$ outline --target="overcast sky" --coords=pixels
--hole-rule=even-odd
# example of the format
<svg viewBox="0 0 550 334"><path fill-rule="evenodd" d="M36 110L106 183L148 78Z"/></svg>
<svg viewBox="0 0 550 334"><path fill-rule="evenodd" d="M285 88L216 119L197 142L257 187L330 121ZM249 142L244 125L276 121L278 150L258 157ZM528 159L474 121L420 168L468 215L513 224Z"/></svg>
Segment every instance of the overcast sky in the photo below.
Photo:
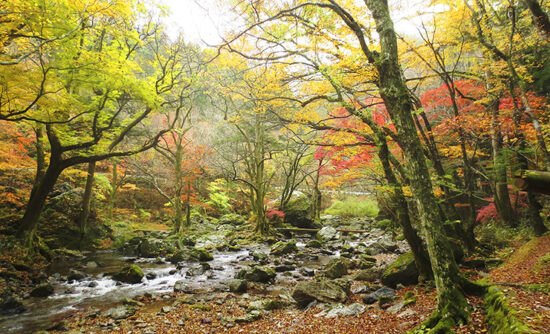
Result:
<svg viewBox="0 0 550 334"><path fill-rule="evenodd" d="M226 1L216 0L158 0L168 7L171 13L166 22L169 28L170 34L176 36L179 31L183 31L185 37L189 40L193 42L199 43L203 41L211 45L218 44L221 40L219 36L226 32L236 28L236 24L231 19L228 8L223 6ZM416 28L420 23L423 18L425 21L429 20L429 14L419 15L416 10L421 9L425 10L425 1L417 0L409 0L404 4L400 2L401 11L391 13L398 33L411 35L412 34L417 34Z"/></svg>

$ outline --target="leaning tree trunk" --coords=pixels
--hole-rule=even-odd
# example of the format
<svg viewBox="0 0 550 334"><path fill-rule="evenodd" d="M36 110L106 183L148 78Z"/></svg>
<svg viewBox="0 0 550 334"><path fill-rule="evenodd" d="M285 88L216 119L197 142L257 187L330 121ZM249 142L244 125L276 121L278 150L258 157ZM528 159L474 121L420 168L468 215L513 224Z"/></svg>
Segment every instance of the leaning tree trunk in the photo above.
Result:
<svg viewBox="0 0 550 334"><path fill-rule="evenodd" d="M113 217L113 213L116 200L116 197L118 189L118 164L115 160L113 163L112 170L111 185L110 183L111 188L109 192L108 209L108 216L111 221Z"/></svg>
<svg viewBox="0 0 550 334"><path fill-rule="evenodd" d="M374 18L381 45L381 52L375 55L375 65L379 76L378 83L381 96L397 130L407 169L411 187L418 203L419 214L426 240L437 290L437 311L428 323L430 327L438 325L448 327L458 322L468 322L469 312L462 288L470 283L461 274L445 235L444 226L445 218L441 216L433 190L430 175L412 116L413 106L399 63L397 41L387 2L383 0L365 0Z"/></svg>
<svg viewBox="0 0 550 334"><path fill-rule="evenodd" d="M80 236L79 239L79 248L81 248L82 244L86 231L87 227L87 223L89 216L93 189L95 172L96 166L96 161L88 163L86 183L82 201L82 208L80 213L77 219L77 224L79 227Z"/></svg>
<svg viewBox="0 0 550 334"><path fill-rule="evenodd" d="M182 179L183 176L182 171L183 147L181 142L178 142L176 148L174 160L174 172L175 181L174 187L175 191L173 199L174 205L174 229L177 234L182 232L183 228L183 205L181 197L182 197L182 190L183 186Z"/></svg>
<svg viewBox="0 0 550 334"><path fill-rule="evenodd" d="M46 168L45 156L43 138L43 126L38 123L34 129L36 138L35 144L36 152L36 172L32 190L31 191L30 197L32 197L39 185L44 176Z"/></svg>

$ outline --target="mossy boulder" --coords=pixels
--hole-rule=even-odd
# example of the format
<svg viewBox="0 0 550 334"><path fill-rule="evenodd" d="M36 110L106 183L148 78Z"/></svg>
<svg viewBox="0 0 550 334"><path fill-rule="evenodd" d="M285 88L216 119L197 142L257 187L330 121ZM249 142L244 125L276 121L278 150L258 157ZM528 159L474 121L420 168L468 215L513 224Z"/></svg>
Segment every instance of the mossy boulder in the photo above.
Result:
<svg viewBox="0 0 550 334"><path fill-rule="evenodd" d="M143 239L139 245L138 250L139 255L143 257L150 258L154 258L165 255L171 253L175 251L175 247L173 243L167 240L157 239L152 238L150 239Z"/></svg>
<svg viewBox="0 0 550 334"><path fill-rule="evenodd" d="M266 283L275 278L276 273L273 269L264 267L245 267L237 274L236 278L246 280L252 282Z"/></svg>
<svg viewBox="0 0 550 334"><path fill-rule="evenodd" d="M347 264L346 263L343 259L339 258L333 258L325 267L325 276L331 279L341 278L343 276L347 274L348 268Z"/></svg>
<svg viewBox="0 0 550 334"><path fill-rule="evenodd" d="M296 240L292 239L287 242L281 241L280 241L271 246L270 254L277 256L279 256L297 252L298 250L296 243Z"/></svg>
<svg viewBox="0 0 550 334"><path fill-rule="evenodd" d="M4 316L18 314L23 313L27 311L27 309L19 299L13 296L9 295L6 295L0 302L0 315Z"/></svg>
<svg viewBox="0 0 550 334"><path fill-rule="evenodd" d="M336 280L306 281L298 282L295 287L292 293L293 298L300 307L304 307L314 300L327 303L344 303L347 299L350 289L350 285L349 281L341 279Z"/></svg>
<svg viewBox="0 0 550 334"><path fill-rule="evenodd" d="M191 257L197 259L197 260L202 262L207 261L211 261L213 260L213 256L210 252L203 248L193 248L190 253Z"/></svg>
<svg viewBox="0 0 550 334"><path fill-rule="evenodd" d="M169 259L172 264L176 264L184 261L188 261L192 260L192 258L188 250L178 250L169 257Z"/></svg>
<svg viewBox="0 0 550 334"><path fill-rule="evenodd" d="M381 279L383 284L392 288L396 288L397 284L408 285L413 285L418 283L418 276L419 274L415 264L414 257L412 253L406 253L399 256L396 261L391 264L383 273Z"/></svg>
<svg viewBox="0 0 550 334"><path fill-rule="evenodd" d="M382 269L375 267L371 267L373 268L364 269L360 270L354 277L355 280L362 281L373 282L377 280L381 277L382 273Z"/></svg>
<svg viewBox="0 0 550 334"><path fill-rule="evenodd" d="M305 247L308 248L324 248L323 243L318 240L312 240L308 242Z"/></svg>
<svg viewBox="0 0 550 334"><path fill-rule="evenodd" d="M284 210L284 223L289 224L294 227L301 228L316 228L320 226L314 220L312 213L310 200L305 196L301 196L296 199L289 202L286 206Z"/></svg>
<svg viewBox="0 0 550 334"><path fill-rule="evenodd" d="M252 312L250 311L256 310L269 311L279 309L283 307L284 303L279 300L273 299L262 299L264 300L259 300L251 302L247 308L247 312Z"/></svg>
<svg viewBox="0 0 550 334"><path fill-rule="evenodd" d="M54 293L54 289L52 285L48 283L44 283L39 285L33 289L29 294L33 297L37 297L44 298L49 296L53 294Z"/></svg>
<svg viewBox="0 0 550 334"><path fill-rule="evenodd" d="M133 264L125 267L121 269L121 271L114 275L113 278L118 281L126 283L133 284L141 283L142 279L144 275L143 272L139 266Z"/></svg>
<svg viewBox="0 0 550 334"><path fill-rule="evenodd" d="M248 284L246 280L242 279L234 279L230 282L229 287L230 292L238 293L242 293L246 292L248 288Z"/></svg>
<svg viewBox="0 0 550 334"><path fill-rule="evenodd" d="M235 225L242 225L246 223L246 219L242 216L238 214L232 213L228 214L226 214L219 218L219 221L218 221L220 225L226 224Z"/></svg>
<svg viewBox="0 0 550 334"><path fill-rule="evenodd" d="M265 253L258 250L254 250L251 254L254 260L259 262L261 264L267 263L268 261L268 255Z"/></svg>

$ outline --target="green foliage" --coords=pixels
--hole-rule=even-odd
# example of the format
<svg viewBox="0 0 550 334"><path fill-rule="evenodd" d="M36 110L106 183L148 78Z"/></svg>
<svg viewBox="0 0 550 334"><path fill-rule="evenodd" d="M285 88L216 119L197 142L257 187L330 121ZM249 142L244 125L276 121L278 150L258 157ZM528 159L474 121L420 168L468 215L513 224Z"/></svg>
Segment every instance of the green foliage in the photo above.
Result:
<svg viewBox="0 0 550 334"><path fill-rule="evenodd" d="M489 326L489 330L488 333L508 333L512 334L519 333L526 333L530 332L527 327L527 326L520 322L515 316L515 312L511 309L509 307L506 301L505 296L497 287L490 287L485 297L484 309L485 307L487 314L486 320Z"/></svg>
<svg viewBox="0 0 550 334"><path fill-rule="evenodd" d="M210 198L206 203L214 208L220 212L221 214L230 212L231 207L231 203L230 205L231 198L228 193L227 189L229 184L228 182L222 179L217 179L211 182L207 188L209 192L208 197Z"/></svg>
<svg viewBox="0 0 550 334"><path fill-rule="evenodd" d="M331 206L324 211L324 214L333 215L338 215L344 217L376 217L379 210L376 201L368 199L364 200L359 200L356 198L348 197L342 201L336 200L338 201L333 202Z"/></svg>

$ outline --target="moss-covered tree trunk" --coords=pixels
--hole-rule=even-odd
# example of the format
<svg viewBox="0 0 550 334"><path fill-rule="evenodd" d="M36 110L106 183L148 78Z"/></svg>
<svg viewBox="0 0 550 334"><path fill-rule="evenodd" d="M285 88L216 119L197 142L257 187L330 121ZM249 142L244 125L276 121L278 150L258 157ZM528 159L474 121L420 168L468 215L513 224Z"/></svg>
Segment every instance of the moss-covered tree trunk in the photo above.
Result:
<svg viewBox="0 0 550 334"><path fill-rule="evenodd" d="M176 149L173 162L174 164L174 178L175 176L174 185L174 194L173 198L174 208L174 229L175 233L181 233L183 229L183 206L182 199L183 179L182 169L183 147L180 137L180 141L176 141Z"/></svg>
<svg viewBox="0 0 550 334"><path fill-rule="evenodd" d="M87 174L85 189L82 200L81 211L77 219L77 224L79 228L80 235L79 240L79 248L81 248L84 237L86 232L89 215L90 211L93 189L95 173L96 165L96 161L88 163Z"/></svg>
<svg viewBox="0 0 550 334"><path fill-rule="evenodd" d="M118 189L118 165L117 161L114 161L112 166L110 188L109 192L108 207L108 216L111 221L113 218L113 213L116 200L116 197Z"/></svg>
<svg viewBox="0 0 550 334"><path fill-rule="evenodd" d="M444 227L445 217L441 216L433 190L429 172L413 118L412 119L413 104L403 76L398 57L397 41L387 2L383 0L364 0L372 13L376 24L376 29L379 35L381 51L373 56L378 74L378 84L381 96L390 115L398 133L400 146L403 150L405 162L412 190L418 204L419 214L426 240L437 292L438 307L433 322L429 323L430 326L448 326L457 322L467 322L469 315L465 298L461 289L468 281L464 279L459 270L445 235Z"/></svg>

